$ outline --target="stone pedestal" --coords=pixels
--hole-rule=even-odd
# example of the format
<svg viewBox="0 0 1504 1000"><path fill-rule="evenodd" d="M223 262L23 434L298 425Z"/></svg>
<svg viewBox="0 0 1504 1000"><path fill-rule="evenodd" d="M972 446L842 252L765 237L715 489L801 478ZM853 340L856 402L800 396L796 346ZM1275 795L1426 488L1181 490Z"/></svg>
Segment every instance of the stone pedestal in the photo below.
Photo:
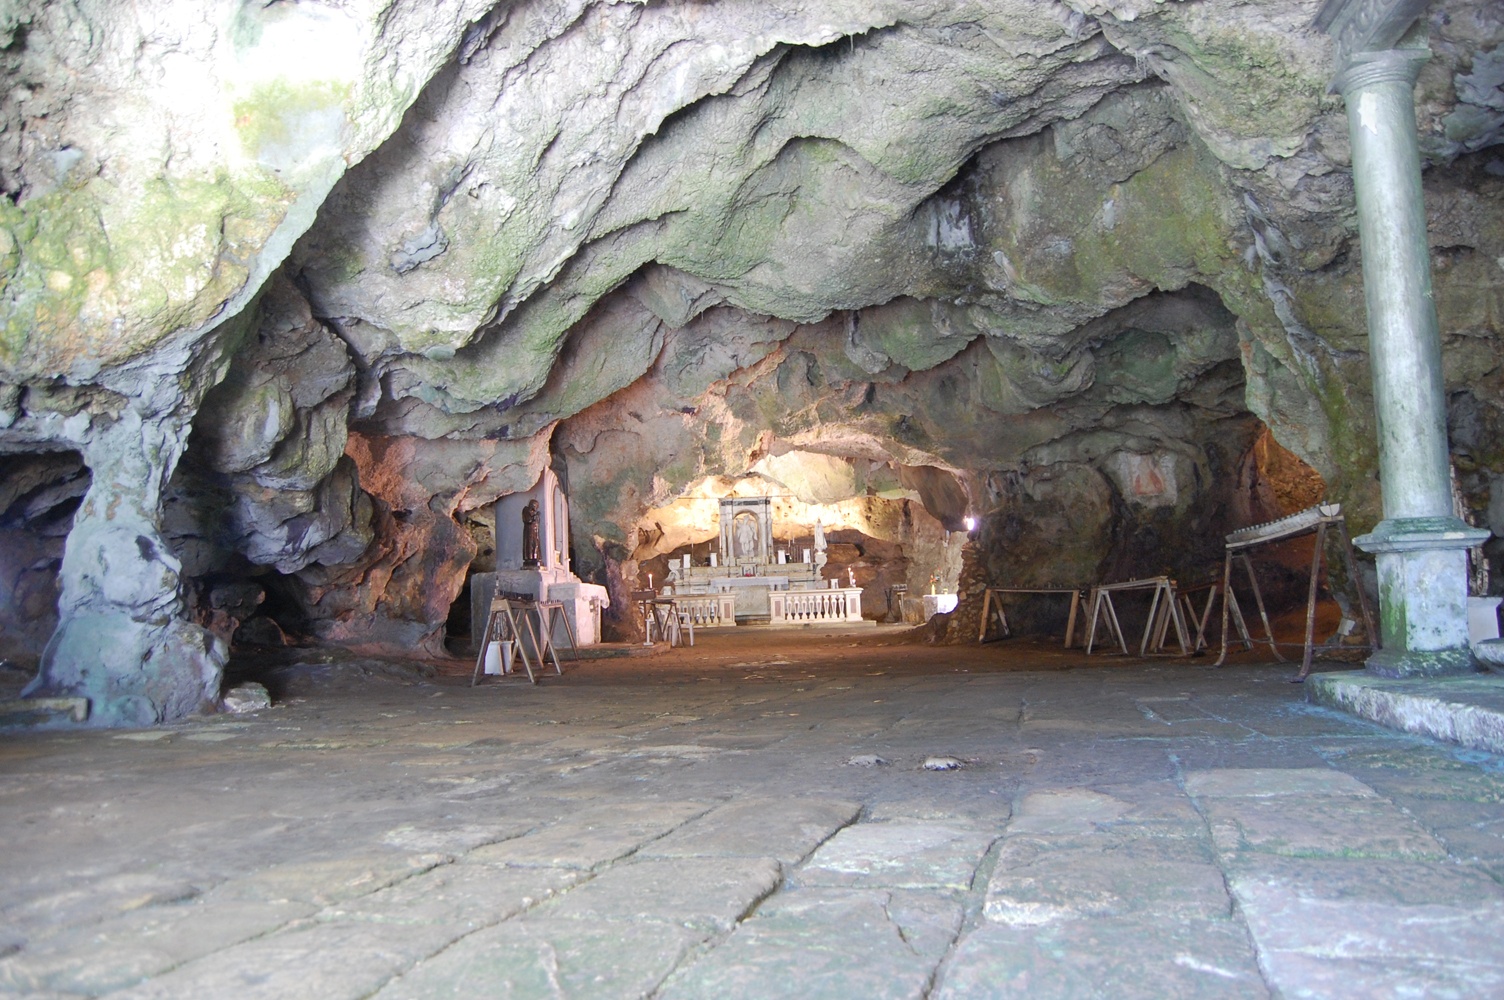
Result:
<svg viewBox="0 0 1504 1000"><path fill-rule="evenodd" d="M1371 534L1354 539L1356 546L1377 556L1383 649L1367 661L1370 672L1391 677L1467 672L1476 669L1468 642L1466 549L1488 538L1488 532L1469 527L1453 515L1440 340L1432 295L1430 262L1414 112L1414 79L1430 53L1423 49L1389 49L1353 53L1334 84L1347 104L1360 234L1385 518Z"/></svg>
<svg viewBox="0 0 1504 1000"><path fill-rule="evenodd" d="M1470 672L1476 669L1469 638L1467 580L1467 549L1489 533L1470 528L1455 518L1385 519L1373 533L1355 540L1365 550L1376 554L1380 600L1382 648L1367 660L1367 671L1385 677L1430 676Z"/></svg>

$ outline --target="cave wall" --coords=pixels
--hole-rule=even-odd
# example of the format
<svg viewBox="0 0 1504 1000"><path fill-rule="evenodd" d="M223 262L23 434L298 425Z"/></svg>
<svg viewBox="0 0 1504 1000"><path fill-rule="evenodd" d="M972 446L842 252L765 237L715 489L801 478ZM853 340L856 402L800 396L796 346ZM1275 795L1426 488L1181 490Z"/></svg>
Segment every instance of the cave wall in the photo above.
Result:
<svg viewBox="0 0 1504 1000"><path fill-rule="evenodd" d="M317 640L440 654L444 620L477 548L466 519L502 495L527 488L555 452L569 465L580 566L619 584L641 516L709 476L737 477L795 451L945 474L984 517L979 564L1004 576L1027 570L1018 524L1047 539L1053 575L1125 574L1155 568L1166 537L1205 537L1261 510L1247 498L1246 453L1261 424L1321 475L1361 532L1378 517L1378 485L1344 111L1327 89L1331 43L1308 28L1318 0L878 2L655 4L375 0L340 5L79 1L11 6L0 17L0 421L0 455L80 454L89 476L56 576L60 617L34 690L90 695L100 721L160 721L213 702L232 628L271 594L282 624ZM1425 17L1432 53L1416 95L1459 487L1475 519L1501 528L1500 268L1504 268L1503 13L1487 0L1436 0ZM49 619L26 611L31 646Z"/></svg>

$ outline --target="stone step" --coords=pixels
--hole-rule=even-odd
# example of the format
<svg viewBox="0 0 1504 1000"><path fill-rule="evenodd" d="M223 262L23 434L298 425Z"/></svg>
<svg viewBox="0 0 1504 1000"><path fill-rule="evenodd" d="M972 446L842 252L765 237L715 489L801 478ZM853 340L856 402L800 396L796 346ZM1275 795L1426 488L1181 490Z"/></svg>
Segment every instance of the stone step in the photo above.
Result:
<svg viewBox="0 0 1504 1000"><path fill-rule="evenodd" d="M66 725L82 723L88 720L90 709L89 699L81 697L59 697L55 698L29 698L0 700L0 728L17 727L41 727L60 724Z"/></svg>
<svg viewBox="0 0 1504 1000"><path fill-rule="evenodd" d="M1450 677L1390 679L1359 672L1332 672L1311 675L1306 682L1307 698L1313 703L1350 713L1388 727L1492 753L1504 753L1504 674L1478 674Z"/></svg>

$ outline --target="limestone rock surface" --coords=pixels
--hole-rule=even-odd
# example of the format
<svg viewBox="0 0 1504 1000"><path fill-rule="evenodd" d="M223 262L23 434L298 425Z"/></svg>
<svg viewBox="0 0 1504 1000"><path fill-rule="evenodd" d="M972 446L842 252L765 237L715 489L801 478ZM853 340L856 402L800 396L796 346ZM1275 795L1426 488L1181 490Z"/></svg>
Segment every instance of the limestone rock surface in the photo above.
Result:
<svg viewBox="0 0 1504 1000"><path fill-rule="evenodd" d="M597 0L355 0L341 4L81 0L8 5L0 21L0 532L20 539L0 560L16 651L41 662L36 692L90 696L100 723L164 720L214 703L231 635L216 586L258 587L277 633L438 656L497 497L526 489L552 464L569 480L577 569L623 593L640 566L702 541L654 512L748 479L852 515L837 569L862 574L870 608L899 580L1072 582L1165 572L1199 576L1222 531L1281 513L1259 445L1270 435L1308 466L1360 533L1379 517L1376 446L1345 120L1329 40L1310 26L1319 0L1149 0L626 3ZM1475 522L1504 527L1504 390L1499 375L1504 255L1504 13L1486 0L1435 0L1420 27L1432 53L1416 92L1459 498ZM1504 569L1504 541L1494 539L1486 558Z"/></svg>

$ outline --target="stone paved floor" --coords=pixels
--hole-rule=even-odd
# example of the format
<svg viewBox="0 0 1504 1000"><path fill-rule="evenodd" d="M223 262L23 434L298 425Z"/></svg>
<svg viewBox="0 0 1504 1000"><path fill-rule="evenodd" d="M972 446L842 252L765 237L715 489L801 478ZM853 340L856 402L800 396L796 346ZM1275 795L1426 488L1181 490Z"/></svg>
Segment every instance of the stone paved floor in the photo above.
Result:
<svg viewBox="0 0 1504 1000"><path fill-rule="evenodd" d="M328 683L253 717L221 717L150 731L0 735L0 996L149 998L734 997L1504 997L1504 760L1394 733L1304 703L1287 667L1092 659L1021 641L938 650L869 631L859 635L713 636L663 657L587 662L534 688L510 679L471 690L463 677ZM961 770L924 771L930 755L959 757Z"/></svg>

